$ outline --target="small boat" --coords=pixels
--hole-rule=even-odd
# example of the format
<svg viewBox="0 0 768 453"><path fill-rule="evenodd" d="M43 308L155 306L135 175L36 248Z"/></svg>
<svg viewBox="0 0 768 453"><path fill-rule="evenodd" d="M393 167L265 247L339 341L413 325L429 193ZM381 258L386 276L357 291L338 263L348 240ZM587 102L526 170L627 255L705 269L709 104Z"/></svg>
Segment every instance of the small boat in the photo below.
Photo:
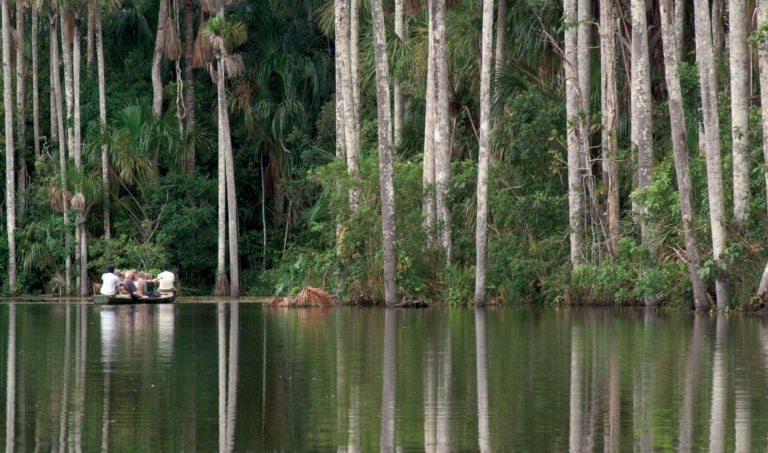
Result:
<svg viewBox="0 0 768 453"><path fill-rule="evenodd" d="M162 294L158 297L154 297L145 299L136 297L132 297L126 294L120 294L112 296L98 294L91 297L94 304L108 305L131 304L167 304L174 303L176 298L176 292L168 294Z"/></svg>

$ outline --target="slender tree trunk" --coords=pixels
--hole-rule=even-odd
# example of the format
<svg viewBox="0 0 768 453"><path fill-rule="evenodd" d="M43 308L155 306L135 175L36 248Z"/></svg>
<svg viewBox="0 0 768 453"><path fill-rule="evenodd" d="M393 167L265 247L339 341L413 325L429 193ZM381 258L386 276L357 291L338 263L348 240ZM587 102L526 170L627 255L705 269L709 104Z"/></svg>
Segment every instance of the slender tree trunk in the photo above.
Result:
<svg viewBox="0 0 768 453"><path fill-rule="evenodd" d="M18 164L17 183L16 188L20 194L27 192L27 187L28 175L26 157L26 69L26 61L24 55L25 44L24 39L25 33L24 6L23 2L16 2L16 31L15 35L19 41L15 43L16 55L16 108L17 140L15 144L18 149ZM25 196L19 200L17 207L17 223L21 221L26 211Z"/></svg>
<svg viewBox="0 0 768 453"><path fill-rule="evenodd" d="M394 187L394 168L392 152L392 141L389 78L389 69L385 33L384 13L381 0L372 0L371 5L376 82L378 125L379 171L382 225L382 248L385 302L386 306L393 306L399 302L396 279L397 267L397 255L396 246L397 240L395 216Z"/></svg>
<svg viewBox="0 0 768 453"><path fill-rule="evenodd" d="M583 164L585 169L589 165L590 157L589 152L590 138L591 108L591 72L592 68L591 61L592 35L591 30L593 18L591 8L591 0L578 0L578 32L577 63L578 73L580 105L582 112L580 116L582 124L581 128L582 154Z"/></svg>
<svg viewBox="0 0 768 453"><path fill-rule="evenodd" d="M227 226L226 207L226 173L225 158L223 150L221 133L219 134L218 143L218 227L217 270L217 280L216 284L215 295L219 296L223 296L228 294L230 287L226 271L226 251L227 247L226 238Z"/></svg>
<svg viewBox="0 0 768 453"><path fill-rule="evenodd" d="M38 11L34 6L31 10L31 49L32 71L32 93L33 123L34 149L35 157L40 157L40 141L41 137L40 128L40 118L39 79L39 47L38 38L39 18Z"/></svg>
<svg viewBox="0 0 768 453"><path fill-rule="evenodd" d="M486 259L489 175L489 137L491 130L490 105L491 93L491 68L493 64L492 44L493 38L493 0L484 0L483 4L481 41L480 108L480 123L478 165L477 200L476 231L476 261L474 301L476 306L484 306L486 297Z"/></svg>
<svg viewBox="0 0 768 453"><path fill-rule="evenodd" d="M507 0L498 0L497 10L496 29L495 65L495 70L496 76L502 74L506 65L506 39L507 17Z"/></svg>
<svg viewBox="0 0 768 453"><path fill-rule="evenodd" d="M685 6L687 2L683 0L674 0L674 30L676 43L678 43L678 61L683 61L685 57L684 33L685 29L684 25L686 16L685 13Z"/></svg>
<svg viewBox="0 0 768 453"><path fill-rule="evenodd" d="M344 15L345 9L343 0L336 0L334 6L334 11L335 43L334 48L335 56L334 60L335 66L335 102L336 136L336 156L346 163L346 154L345 105L344 92L342 80L345 66L347 61L346 56L343 51L343 44L338 41L344 39Z"/></svg>
<svg viewBox="0 0 768 453"><path fill-rule="evenodd" d="M66 123L66 148L68 156L76 161L80 158L74 154L78 149L75 142L74 121L74 103L73 80L72 42L73 18L72 13L67 7L63 7L60 12L62 22L61 35L62 58L64 65L64 92ZM71 294L70 288L72 275L71 264L71 245L70 240L66 239L67 263L66 289L67 295ZM65 199L68 188L66 174L66 157L61 167L62 175L62 183ZM65 226L67 236L71 235L69 225L69 201L64 206ZM79 235L76 228L75 241L75 249L79 251Z"/></svg>
<svg viewBox="0 0 768 453"><path fill-rule="evenodd" d="M568 179L568 189L570 252L571 263L574 267L583 263L583 235L584 227L582 219L584 205L581 176L579 130L579 109L577 61L577 31L572 22L576 19L577 7L576 0L563 0L565 20L570 23L565 26L564 59L563 63L566 88L567 153Z"/></svg>
<svg viewBox="0 0 768 453"><path fill-rule="evenodd" d="M446 264L450 266L452 253L451 248L451 220L447 197L450 182L451 148L450 137L449 84L445 0L430 1L431 19L433 23L431 38L434 48L434 89L435 105L434 112L435 186L436 213L439 230L438 245Z"/></svg>
<svg viewBox="0 0 768 453"><path fill-rule="evenodd" d="M79 7L74 11L73 18L72 53L73 95L74 141L72 145L72 150L76 167L80 168L82 159L81 112L80 104L81 106L81 43L81 34L80 29L82 16Z"/></svg>
<svg viewBox="0 0 768 453"><path fill-rule="evenodd" d="M160 0L159 5L158 21L155 45L153 55L151 74L153 93L153 113L156 118L160 118L162 114L163 96L163 83L161 75L161 65L163 57L163 49L165 38L165 27L168 21L168 0Z"/></svg>
<svg viewBox="0 0 768 453"><path fill-rule="evenodd" d="M748 126L749 106L749 57L747 45L747 12L745 0L729 0L729 25L731 107L733 155L733 186L734 216L737 222L741 224L746 220L750 190L750 178Z"/></svg>
<svg viewBox="0 0 768 453"><path fill-rule="evenodd" d="M99 116L102 128L106 130L107 124L106 99L105 85L106 87L105 72L105 67L103 41L102 19L100 5L95 5L94 10L95 36L96 44L96 57L98 77L99 107ZM111 237L110 202L109 201L109 169L108 146L104 143L101 148L102 196L104 239L108 241Z"/></svg>
<svg viewBox="0 0 768 453"><path fill-rule="evenodd" d="M632 26L632 55L631 126L632 144L636 147L638 171L637 178L637 188L642 190L648 187L653 181L653 154L650 81L650 68L645 0L632 0L631 6ZM637 213L640 219L641 234L644 245L650 248L652 240L652 233L644 218L646 211L645 206L637 206Z"/></svg>
<svg viewBox="0 0 768 453"><path fill-rule="evenodd" d="M718 68L722 62L725 40L724 7L724 0L711 0L711 30L712 38L713 60L713 67ZM720 91L717 86L718 81L714 80L716 91Z"/></svg>
<svg viewBox="0 0 768 453"><path fill-rule="evenodd" d="M435 244L434 231L436 220L435 193L435 160L434 137L435 130L434 125L435 92L434 87L434 50L431 38L428 43L428 53L425 104L425 120L423 153L422 204L422 228L427 235L429 247ZM428 35L432 37L432 21L430 18L428 26Z"/></svg>
<svg viewBox="0 0 768 453"><path fill-rule="evenodd" d="M394 148L397 149L400 145L402 141L403 115L403 98L400 77L395 73L393 77L393 85L394 125ZM400 42L403 43L407 40L405 29L403 0L395 0L395 4L394 25L395 33Z"/></svg>
<svg viewBox="0 0 768 453"><path fill-rule="evenodd" d="M350 22L349 33L350 67L349 65L350 74L353 112L354 118L354 134L355 152L359 156L360 148L360 118L360 92L359 69L359 62L360 52L359 48L360 34L359 18L360 0L350 0L349 21Z"/></svg>
<svg viewBox="0 0 768 453"><path fill-rule="evenodd" d="M726 246L725 215L724 208L722 174L719 134L718 106L712 38L712 29L706 0L694 0L696 55L699 66L699 76L705 141L704 142L707 171L707 179L713 258L716 264L721 264L721 256ZM727 287L725 271L721 271L716 277L716 293L718 309L726 309L729 305L729 295Z"/></svg>
<svg viewBox="0 0 768 453"><path fill-rule="evenodd" d="M661 25L663 44L665 73L668 96L668 103L674 158L684 237L688 259L688 268L693 290L694 302L696 310L705 311L709 309L709 302L704 284L699 274L700 264L700 257L698 243L694 232L695 222L695 216L692 199L692 187L688 159L688 154L682 93L680 81L677 44L673 18L673 0L661 0L660 5Z"/></svg>
<svg viewBox="0 0 768 453"><path fill-rule="evenodd" d="M608 248L610 255L615 259L618 255L618 245L620 234L619 188L617 154L618 147L617 142L618 111L617 97L615 36L616 38L616 18L614 8L614 0L601 0L600 5L601 70L602 140L602 150L606 184L607 188Z"/></svg>
<svg viewBox="0 0 768 453"><path fill-rule="evenodd" d="M56 78L58 64L49 64L49 80L50 88L49 92L50 114L50 139L51 143L60 144L58 127L59 123L58 118L60 111L58 107L58 99L56 95ZM50 36L49 54L50 62L58 62L58 38L57 15L51 11L48 13Z"/></svg>
<svg viewBox="0 0 768 453"><path fill-rule="evenodd" d="M230 276L230 296L235 298L239 297L239 261L238 238L238 224L233 155L230 134L225 86L226 74L224 67L223 58L219 57L218 62L219 79L217 84L219 129L220 138L225 167L226 191L229 254Z"/></svg>
<svg viewBox="0 0 768 453"><path fill-rule="evenodd" d="M346 0L336 0L335 6L339 19L336 25L336 45L340 48L340 52L344 56L339 64L341 75L342 98L344 106L344 135L347 170L349 175L356 179L359 177L359 157L355 129L355 118L351 71L349 62L351 49L350 45L349 12ZM352 210L357 210L359 203L357 189L351 189L349 195L350 206Z"/></svg>
<svg viewBox="0 0 768 453"><path fill-rule="evenodd" d="M15 193L15 176L13 122L13 100L12 87L11 48L12 44L11 35L11 24L9 6L7 2L1 2L2 30L3 93L4 101L5 129L5 158L6 220L8 252L8 288L10 295L16 292L16 242L15 238L16 220Z"/></svg>
<svg viewBox="0 0 768 453"><path fill-rule="evenodd" d="M194 7L193 0L184 0L184 7L185 40L184 45L184 100L187 130L192 129L196 123L195 99L194 69L192 63L192 58L195 38L194 33ZM194 146L188 152L185 164L185 170L189 175L195 171L196 152Z"/></svg>
<svg viewBox="0 0 768 453"><path fill-rule="evenodd" d="M94 50L95 18L95 9L100 8L100 3L90 2L86 4L87 12L86 43L86 64L87 78L91 80L93 72Z"/></svg>

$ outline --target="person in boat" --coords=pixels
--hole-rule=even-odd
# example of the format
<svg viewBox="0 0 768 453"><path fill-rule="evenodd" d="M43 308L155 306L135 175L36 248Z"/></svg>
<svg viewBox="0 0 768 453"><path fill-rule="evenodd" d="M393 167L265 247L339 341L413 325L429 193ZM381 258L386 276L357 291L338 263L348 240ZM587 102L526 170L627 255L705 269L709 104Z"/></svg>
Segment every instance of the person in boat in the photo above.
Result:
<svg viewBox="0 0 768 453"><path fill-rule="evenodd" d="M159 273L155 281L157 285L157 289L161 296L171 294L175 292L175 276L173 272L171 272L168 266L164 266L163 271Z"/></svg>
<svg viewBox="0 0 768 453"><path fill-rule="evenodd" d="M126 273L124 284L125 288L128 294L133 298L147 299L149 297L141 292L139 288L136 285L137 276L136 275L136 271L131 270Z"/></svg>
<svg viewBox="0 0 768 453"><path fill-rule="evenodd" d="M110 296L116 295L120 284L120 279L115 273L115 266L108 266L107 270L101 277L102 281L102 285L100 290L100 294Z"/></svg>
<svg viewBox="0 0 768 453"><path fill-rule="evenodd" d="M149 295L148 291L147 290L147 275L144 271L141 271L137 272L137 278L135 282L138 290L143 294L148 295Z"/></svg>

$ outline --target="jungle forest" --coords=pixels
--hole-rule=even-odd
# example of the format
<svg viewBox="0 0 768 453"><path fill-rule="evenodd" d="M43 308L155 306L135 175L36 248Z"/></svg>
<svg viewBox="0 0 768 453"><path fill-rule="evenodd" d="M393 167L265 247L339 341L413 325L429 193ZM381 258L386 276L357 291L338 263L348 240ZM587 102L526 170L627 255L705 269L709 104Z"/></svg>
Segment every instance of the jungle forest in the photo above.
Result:
<svg viewBox="0 0 768 453"><path fill-rule="evenodd" d="M768 300L768 3L751 0L279 0L12 0L2 2L2 39L5 182L0 268L5 295L88 295L108 265L156 272L169 264L179 277L183 294L238 297L294 295L306 287L322 287L343 302L395 305L423 302L458 304L607 304L755 310Z"/></svg>

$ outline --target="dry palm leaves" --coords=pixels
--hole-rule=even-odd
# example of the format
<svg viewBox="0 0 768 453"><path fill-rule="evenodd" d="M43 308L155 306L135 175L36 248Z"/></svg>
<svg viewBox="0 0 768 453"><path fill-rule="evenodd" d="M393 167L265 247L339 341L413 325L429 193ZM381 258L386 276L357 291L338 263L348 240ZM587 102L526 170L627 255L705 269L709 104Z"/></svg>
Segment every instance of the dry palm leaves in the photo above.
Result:
<svg viewBox="0 0 768 453"><path fill-rule="evenodd" d="M55 210L59 212L63 212L64 208L64 197L66 197L67 204L68 206L72 198L72 194L67 191L63 191L60 187L54 186L50 186L48 190L49 202L50 206Z"/></svg>
<svg viewBox="0 0 768 453"><path fill-rule="evenodd" d="M272 307L325 307L334 306L336 302L334 297L322 289L310 287L305 287L296 297L276 297L270 300L266 305Z"/></svg>

